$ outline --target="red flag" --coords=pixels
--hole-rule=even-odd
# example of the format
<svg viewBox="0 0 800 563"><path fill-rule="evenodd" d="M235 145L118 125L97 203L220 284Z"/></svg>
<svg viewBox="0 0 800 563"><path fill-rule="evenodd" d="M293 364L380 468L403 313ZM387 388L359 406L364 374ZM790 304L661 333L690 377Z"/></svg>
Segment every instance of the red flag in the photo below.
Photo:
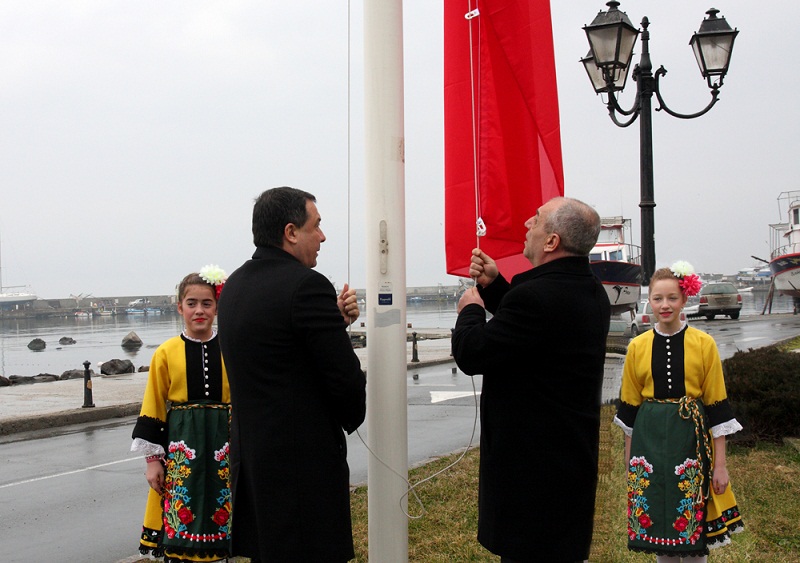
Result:
<svg viewBox="0 0 800 563"><path fill-rule="evenodd" d="M449 274L467 277L472 248L479 246L494 259L507 279L532 266L522 254L525 234L524 224L545 201L563 194L563 175L553 42L549 0L485 0L479 3L466 0L444 0L445 231L446 267ZM481 218L487 234L477 239L476 222ZM478 5L480 15L464 16Z"/></svg>

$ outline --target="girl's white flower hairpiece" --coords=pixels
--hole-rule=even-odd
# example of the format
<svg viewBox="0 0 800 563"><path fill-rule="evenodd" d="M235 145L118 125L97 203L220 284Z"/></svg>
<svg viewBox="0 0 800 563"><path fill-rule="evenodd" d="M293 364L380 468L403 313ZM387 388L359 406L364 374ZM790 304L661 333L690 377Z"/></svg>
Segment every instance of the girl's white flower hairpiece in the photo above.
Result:
<svg viewBox="0 0 800 563"><path fill-rule="evenodd" d="M200 277L206 282L216 287L215 290L216 298L219 299L221 291L226 281L227 276L224 270L215 264L210 264L202 267L199 272Z"/></svg>
<svg viewBox="0 0 800 563"><path fill-rule="evenodd" d="M679 279L679 284L683 293L689 297L697 295L702 285L700 278L694 272L694 270L691 264L685 261L676 261L670 268L675 277Z"/></svg>
<svg viewBox="0 0 800 563"><path fill-rule="evenodd" d="M217 285L224 284L227 276L223 269L214 264L209 264L200 269L199 275L208 283L212 285Z"/></svg>

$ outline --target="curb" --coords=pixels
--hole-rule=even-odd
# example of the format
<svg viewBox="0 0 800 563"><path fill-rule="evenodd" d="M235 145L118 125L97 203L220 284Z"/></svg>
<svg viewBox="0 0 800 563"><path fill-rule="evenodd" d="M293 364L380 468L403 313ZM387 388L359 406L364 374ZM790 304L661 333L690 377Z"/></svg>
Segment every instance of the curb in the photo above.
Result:
<svg viewBox="0 0 800 563"><path fill-rule="evenodd" d="M0 437L26 432L44 430L79 424L85 424L99 421L138 415L141 409L141 401L137 402L103 407L76 408L44 414L25 416L2 421L0 425ZM454 362L453 357L441 357L443 358L430 359L407 363L407 370L411 370L424 367L445 364Z"/></svg>
<svg viewBox="0 0 800 563"><path fill-rule="evenodd" d="M67 410L45 415L39 415L16 418L4 421L0 429L0 436L4 436L24 432L58 428L69 425L81 424L116 418L121 418L139 413L141 408L141 402L105 407L82 408L71 410Z"/></svg>

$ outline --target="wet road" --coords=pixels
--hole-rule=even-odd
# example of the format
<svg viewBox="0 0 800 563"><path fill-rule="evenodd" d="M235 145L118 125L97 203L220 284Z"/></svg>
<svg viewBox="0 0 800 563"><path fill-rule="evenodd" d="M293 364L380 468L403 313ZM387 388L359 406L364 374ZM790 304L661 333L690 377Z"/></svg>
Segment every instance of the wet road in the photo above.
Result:
<svg viewBox="0 0 800 563"><path fill-rule="evenodd" d="M79 563L108 563L135 559L147 488L143 475L144 461L128 452L134 417L58 430L0 437L0 543L5 563L24 563L44 561L67 561ZM454 369L454 363L407 371L409 464L413 466L431 457L445 454L478 442L479 431L475 393L480 391L481 377L470 378ZM759 347L800 335L800 315L745 316L736 322L723 317L712 321L693 319L690 323L714 336L723 358L732 356L736 351ZM348 437L351 483L362 483L367 481L368 451L355 432ZM359 432L366 439L365 423Z"/></svg>
<svg viewBox="0 0 800 563"><path fill-rule="evenodd" d="M128 451L135 416L110 422L0 437L0 523L0 541L3 563L25 563L45 561L66 561L78 563L105 563L136 560L138 539L147 491L143 474L145 461ZM474 433L473 445L478 442L476 398L471 379L455 369L453 364L408 370L408 446L410 467L428 459L467 447ZM360 437L367 439L366 422L357 433L347 436L352 483L367 483L368 452ZM475 376L476 389L480 389L480 376Z"/></svg>
<svg viewBox="0 0 800 563"><path fill-rule="evenodd" d="M745 351L751 348L757 348L777 343L800 335L800 315L786 314L744 316L737 320L731 320L726 317L718 317L714 320L698 319L689 319L691 325L710 334L716 340L722 360L732 356L738 351Z"/></svg>

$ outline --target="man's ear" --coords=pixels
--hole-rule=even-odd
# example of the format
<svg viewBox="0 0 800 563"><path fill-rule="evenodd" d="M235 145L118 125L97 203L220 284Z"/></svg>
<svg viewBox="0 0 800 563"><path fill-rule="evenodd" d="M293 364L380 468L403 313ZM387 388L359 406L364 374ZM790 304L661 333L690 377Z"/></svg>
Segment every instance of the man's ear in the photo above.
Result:
<svg viewBox="0 0 800 563"><path fill-rule="evenodd" d="M544 245L544 252L551 252L555 251L558 247L560 243L560 236L556 233L551 233L546 237Z"/></svg>
<svg viewBox="0 0 800 563"><path fill-rule="evenodd" d="M288 223L284 229L284 236L285 240L293 244L297 242L297 229L296 225L292 223Z"/></svg>

